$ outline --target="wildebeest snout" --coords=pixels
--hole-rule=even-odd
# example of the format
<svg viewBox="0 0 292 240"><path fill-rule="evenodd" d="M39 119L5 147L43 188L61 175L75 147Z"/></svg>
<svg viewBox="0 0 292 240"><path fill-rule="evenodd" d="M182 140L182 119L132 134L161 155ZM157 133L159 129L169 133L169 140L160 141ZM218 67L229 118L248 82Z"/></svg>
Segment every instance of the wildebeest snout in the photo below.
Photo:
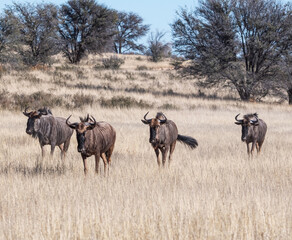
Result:
<svg viewBox="0 0 292 240"><path fill-rule="evenodd" d="M246 136L245 136L240 139L244 142L246 141Z"/></svg>
<svg viewBox="0 0 292 240"><path fill-rule="evenodd" d="M77 148L77 151L80 153L84 153L85 152L85 148Z"/></svg>
<svg viewBox="0 0 292 240"><path fill-rule="evenodd" d="M30 135L32 134L32 131L30 129L26 129L26 133Z"/></svg>

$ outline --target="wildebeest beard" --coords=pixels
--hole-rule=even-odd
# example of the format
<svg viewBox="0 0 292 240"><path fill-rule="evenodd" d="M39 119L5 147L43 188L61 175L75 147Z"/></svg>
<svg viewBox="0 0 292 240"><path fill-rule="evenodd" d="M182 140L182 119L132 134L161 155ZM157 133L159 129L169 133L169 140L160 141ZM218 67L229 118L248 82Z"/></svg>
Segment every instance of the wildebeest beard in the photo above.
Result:
<svg viewBox="0 0 292 240"><path fill-rule="evenodd" d="M37 132L33 130L32 134L30 135L34 138L38 138L38 132Z"/></svg>

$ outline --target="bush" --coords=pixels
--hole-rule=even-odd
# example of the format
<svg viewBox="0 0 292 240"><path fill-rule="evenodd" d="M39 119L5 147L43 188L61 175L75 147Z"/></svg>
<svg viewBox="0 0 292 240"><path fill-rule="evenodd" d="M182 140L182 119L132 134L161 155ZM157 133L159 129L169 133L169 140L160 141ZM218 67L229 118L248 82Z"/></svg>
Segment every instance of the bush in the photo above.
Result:
<svg viewBox="0 0 292 240"><path fill-rule="evenodd" d="M40 106L48 106L52 107L57 106L62 106L62 102L63 102L62 98L51 94L50 93L46 93L42 91L37 91L39 92L32 93L31 95L27 95L21 94L22 95L14 94L14 96L13 96L15 108L20 107L20 109L23 109L28 106L32 108L37 108Z"/></svg>
<svg viewBox="0 0 292 240"><path fill-rule="evenodd" d="M172 60L170 64L174 67L175 70L181 69L183 66L184 59L180 57L176 57L172 58Z"/></svg>
<svg viewBox="0 0 292 240"><path fill-rule="evenodd" d="M12 98L11 100L11 96L9 96L9 92L5 90L2 90L0 93L0 104L1 108L6 109L10 109L12 107L13 103Z"/></svg>
<svg viewBox="0 0 292 240"><path fill-rule="evenodd" d="M166 103L159 107L160 109L171 110L178 110L179 109L176 105L168 103Z"/></svg>
<svg viewBox="0 0 292 240"><path fill-rule="evenodd" d="M78 94L74 94L72 98L72 102L71 100L72 106L70 107L76 108L80 108L86 105L92 105L94 101L92 96L91 95L87 95L76 93Z"/></svg>
<svg viewBox="0 0 292 240"><path fill-rule="evenodd" d="M138 65L136 68L136 70L141 71L148 70L147 66L143 65Z"/></svg>
<svg viewBox="0 0 292 240"><path fill-rule="evenodd" d="M114 56L113 56L109 58L103 58L102 61L103 65L105 69L119 69L122 64L124 64L124 60Z"/></svg>
<svg viewBox="0 0 292 240"><path fill-rule="evenodd" d="M152 107L152 105L145 102L146 101L141 100L137 101L136 99L129 97L118 96L116 97L112 97L111 99L107 99L101 98L100 100L100 104L102 107L111 108L118 108L116 107L123 108L129 108L133 107L144 108L148 108Z"/></svg>

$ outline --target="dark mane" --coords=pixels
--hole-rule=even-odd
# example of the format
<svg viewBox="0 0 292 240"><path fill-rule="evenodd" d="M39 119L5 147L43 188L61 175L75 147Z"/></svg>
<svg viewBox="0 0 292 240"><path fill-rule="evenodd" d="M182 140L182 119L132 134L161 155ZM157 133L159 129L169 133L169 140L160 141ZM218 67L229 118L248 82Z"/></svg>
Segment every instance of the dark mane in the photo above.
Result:
<svg viewBox="0 0 292 240"><path fill-rule="evenodd" d="M251 119L255 117L258 118L258 114L256 113L252 113L254 114L251 113L249 114L247 114L242 117L247 120Z"/></svg>
<svg viewBox="0 0 292 240"><path fill-rule="evenodd" d="M157 112L156 117L157 119L164 120L165 118L164 114L161 112Z"/></svg>
<svg viewBox="0 0 292 240"><path fill-rule="evenodd" d="M88 116L83 117L85 118L79 117L81 122L88 122L89 120L89 114L86 115Z"/></svg>
<svg viewBox="0 0 292 240"><path fill-rule="evenodd" d="M44 107L37 110L45 115L49 114L52 115L53 115L51 110L47 107Z"/></svg>

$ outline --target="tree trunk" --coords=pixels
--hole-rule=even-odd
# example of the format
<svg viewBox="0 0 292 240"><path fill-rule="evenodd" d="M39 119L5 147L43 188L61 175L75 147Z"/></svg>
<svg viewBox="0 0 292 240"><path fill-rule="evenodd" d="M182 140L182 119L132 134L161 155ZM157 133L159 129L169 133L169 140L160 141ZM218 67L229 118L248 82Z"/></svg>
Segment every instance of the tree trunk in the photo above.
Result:
<svg viewBox="0 0 292 240"><path fill-rule="evenodd" d="M243 101L249 102L251 97L251 96L250 92L243 88L239 88L241 89L237 89L241 99Z"/></svg>
<svg viewBox="0 0 292 240"><path fill-rule="evenodd" d="M291 88L287 90L288 96L289 105L292 104L292 88Z"/></svg>

